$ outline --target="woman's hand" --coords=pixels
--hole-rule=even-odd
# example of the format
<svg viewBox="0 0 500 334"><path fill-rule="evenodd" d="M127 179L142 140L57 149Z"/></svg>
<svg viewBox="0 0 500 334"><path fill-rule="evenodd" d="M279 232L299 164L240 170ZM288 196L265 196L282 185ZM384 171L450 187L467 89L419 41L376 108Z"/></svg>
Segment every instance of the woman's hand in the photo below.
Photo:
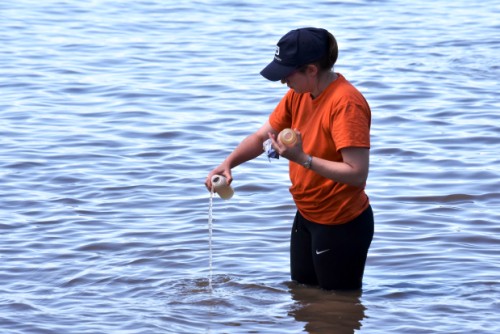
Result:
<svg viewBox="0 0 500 334"><path fill-rule="evenodd" d="M294 129L297 136L297 142L292 146L288 146L282 143L280 139L270 132L268 135L271 140L273 144L273 148L279 153L279 155L293 162L301 164L307 160L308 155L303 151L302 144L302 140L300 132L296 129Z"/></svg>
<svg viewBox="0 0 500 334"><path fill-rule="evenodd" d="M205 181L205 185L208 190L212 192L212 177L215 175L220 175L224 176L227 180L228 184L231 184L232 180L232 175L231 170L228 166L223 163L217 167L210 172L207 177Z"/></svg>

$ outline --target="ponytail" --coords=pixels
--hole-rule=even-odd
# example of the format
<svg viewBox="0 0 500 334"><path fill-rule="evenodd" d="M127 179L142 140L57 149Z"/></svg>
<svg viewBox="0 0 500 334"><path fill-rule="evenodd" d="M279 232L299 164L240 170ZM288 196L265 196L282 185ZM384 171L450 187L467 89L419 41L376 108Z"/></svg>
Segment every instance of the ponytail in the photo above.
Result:
<svg viewBox="0 0 500 334"><path fill-rule="evenodd" d="M338 57L338 46L337 42L335 38L330 32L326 31L328 40L328 51L326 55L322 58L316 62L316 64L319 68L321 70L331 70L336 62Z"/></svg>
<svg viewBox="0 0 500 334"><path fill-rule="evenodd" d="M329 61L329 68L331 69L336 62L338 57L338 45L336 40L334 36L329 32L328 33L329 51L328 55Z"/></svg>

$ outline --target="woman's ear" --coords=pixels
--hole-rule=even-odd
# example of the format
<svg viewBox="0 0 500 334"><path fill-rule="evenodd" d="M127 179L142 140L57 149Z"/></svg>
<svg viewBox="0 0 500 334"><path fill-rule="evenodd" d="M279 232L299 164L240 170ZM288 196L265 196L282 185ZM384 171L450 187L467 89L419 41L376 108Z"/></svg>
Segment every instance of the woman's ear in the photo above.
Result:
<svg viewBox="0 0 500 334"><path fill-rule="evenodd" d="M319 71L318 67L314 64L309 64L308 66L307 64L306 72L307 74L313 76L317 76Z"/></svg>

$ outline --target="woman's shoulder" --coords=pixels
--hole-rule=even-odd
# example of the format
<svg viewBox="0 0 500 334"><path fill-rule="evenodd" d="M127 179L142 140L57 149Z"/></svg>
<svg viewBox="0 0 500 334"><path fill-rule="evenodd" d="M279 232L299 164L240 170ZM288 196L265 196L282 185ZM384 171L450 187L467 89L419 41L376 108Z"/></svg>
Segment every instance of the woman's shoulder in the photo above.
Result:
<svg viewBox="0 0 500 334"><path fill-rule="evenodd" d="M360 102L364 104L366 101L363 95L350 81L346 79L344 75L337 73L338 77L335 82L331 89L329 96L337 103L360 103Z"/></svg>

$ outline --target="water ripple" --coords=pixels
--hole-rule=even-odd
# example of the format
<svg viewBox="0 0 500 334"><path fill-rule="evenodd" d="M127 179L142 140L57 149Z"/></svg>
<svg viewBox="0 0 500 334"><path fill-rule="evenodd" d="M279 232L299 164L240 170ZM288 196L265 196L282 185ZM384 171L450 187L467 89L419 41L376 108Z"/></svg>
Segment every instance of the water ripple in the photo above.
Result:
<svg viewBox="0 0 500 334"><path fill-rule="evenodd" d="M190 1L178 3L153 0L127 3L95 1L75 2L21 0L0 5L2 36L0 119L2 151L0 182L0 279L1 332L9 333L192 333L206 332L327 333L477 333L498 332L500 325L496 319L499 292L498 227L500 200L498 86L499 69L498 4L490 0L472 4L464 1L406 3L382 1L289 1L285 7L278 2ZM341 49L336 71L341 72L363 92L373 109L371 168L367 188L375 212L376 232L369 256L363 293L327 292L289 282L289 232L295 208L288 192L287 162L283 159L271 163L263 156L233 170L235 195L229 202L215 197L213 211L213 291L208 282L208 193L203 185L206 175L248 134L265 121L287 87L263 80L257 73L271 60L277 38L296 26L323 26L335 32Z"/></svg>

